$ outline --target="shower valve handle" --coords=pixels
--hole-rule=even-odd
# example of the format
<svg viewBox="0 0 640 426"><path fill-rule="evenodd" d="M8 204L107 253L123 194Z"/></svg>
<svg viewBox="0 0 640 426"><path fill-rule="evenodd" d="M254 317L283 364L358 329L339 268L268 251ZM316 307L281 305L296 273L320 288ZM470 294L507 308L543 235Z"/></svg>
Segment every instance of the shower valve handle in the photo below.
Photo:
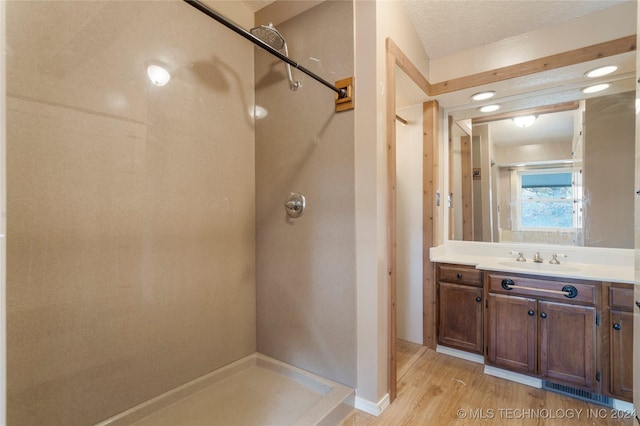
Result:
<svg viewBox="0 0 640 426"><path fill-rule="evenodd" d="M301 216L305 210L306 204L305 196L299 193L293 192L287 196L284 204L285 210L288 216L293 218L297 218Z"/></svg>
<svg viewBox="0 0 640 426"><path fill-rule="evenodd" d="M296 211L300 209L302 206L302 202L301 202L298 200L289 200L291 201L287 201L285 205L288 209L296 210Z"/></svg>

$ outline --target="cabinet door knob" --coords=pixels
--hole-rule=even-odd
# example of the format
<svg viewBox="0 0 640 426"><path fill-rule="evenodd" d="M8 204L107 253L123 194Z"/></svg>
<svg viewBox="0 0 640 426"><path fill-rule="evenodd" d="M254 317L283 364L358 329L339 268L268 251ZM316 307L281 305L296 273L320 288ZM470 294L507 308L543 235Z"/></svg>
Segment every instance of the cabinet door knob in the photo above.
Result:
<svg viewBox="0 0 640 426"><path fill-rule="evenodd" d="M478 303L482 301L482 298L478 296L475 300L477 301L475 302L479 302Z"/></svg>
<svg viewBox="0 0 640 426"><path fill-rule="evenodd" d="M619 323L615 323L613 326L614 329L617 330L621 330L622 327L621 326Z"/></svg>
<svg viewBox="0 0 640 426"><path fill-rule="evenodd" d="M456 275L458 279L461 279L462 278L462 274L460 273L459 273Z"/></svg>
<svg viewBox="0 0 640 426"><path fill-rule="evenodd" d="M540 314L540 317L544 319L547 318L547 314L543 312L543 313Z"/></svg>
<svg viewBox="0 0 640 426"><path fill-rule="evenodd" d="M529 316L534 316L535 314L536 313L532 310L529 310L528 313Z"/></svg>

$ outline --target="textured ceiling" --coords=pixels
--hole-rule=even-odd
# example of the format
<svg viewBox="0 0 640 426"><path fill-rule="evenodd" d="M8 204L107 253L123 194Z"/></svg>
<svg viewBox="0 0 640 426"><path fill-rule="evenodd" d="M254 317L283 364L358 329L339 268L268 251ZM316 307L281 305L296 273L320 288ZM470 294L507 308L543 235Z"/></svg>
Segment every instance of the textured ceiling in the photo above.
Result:
<svg viewBox="0 0 640 426"><path fill-rule="evenodd" d="M429 57L433 59L474 48L505 39L548 26L557 24L631 0L401 0L408 12ZM241 0L254 13L276 0Z"/></svg>
<svg viewBox="0 0 640 426"><path fill-rule="evenodd" d="M434 59L481 46L548 26L560 23L622 3L627 0L453 0L401 0L405 6L429 57Z"/></svg>
<svg viewBox="0 0 640 426"><path fill-rule="evenodd" d="M248 7L250 11L255 13L256 12L266 6L267 6L275 1L276 0L242 0L244 4Z"/></svg>

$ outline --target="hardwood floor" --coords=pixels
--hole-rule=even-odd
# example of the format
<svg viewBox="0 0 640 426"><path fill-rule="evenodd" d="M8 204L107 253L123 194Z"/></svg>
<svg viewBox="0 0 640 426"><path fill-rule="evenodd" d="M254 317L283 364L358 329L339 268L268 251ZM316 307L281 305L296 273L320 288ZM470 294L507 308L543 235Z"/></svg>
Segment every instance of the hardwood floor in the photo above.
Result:
<svg viewBox="0 0 640 426"><path fill-rule="evenodd" d="M420 357L427 349L425 346L399 339L397 339L397 375L398 379L402 378L409 370L411 366L417 362Z"/></svg>
<svg viewBox="0 0 640 426"><path fill-rule="evenodd" d="M633 418L620 419L620 414L608 408L567 397L548 391L534 388L484 374L482 365L435 352L430 349L423 349L412 365L407 364L421 348L398 342L398 371L408 365L405 375L398 374L398 398L378 418L355 409L341 422L339 426L366 425L459 425L479 424L494 425L618 425L635 426Z"/></svg>

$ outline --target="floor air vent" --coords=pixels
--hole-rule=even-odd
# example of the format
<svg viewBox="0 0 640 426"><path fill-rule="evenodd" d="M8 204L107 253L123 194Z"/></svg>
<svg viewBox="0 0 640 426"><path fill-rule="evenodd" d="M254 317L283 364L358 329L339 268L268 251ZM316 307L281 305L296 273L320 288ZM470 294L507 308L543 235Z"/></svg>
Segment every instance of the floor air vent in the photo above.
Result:
<svg viewBox="0 0 640 426"><path fill-rule="evenodd" d="M596 393L573 388L568 386L555 383L548 381L542 381L542 388L548 390L561 394L569 396L589 402L610 407L614 406L611 398Z"/></svg>

